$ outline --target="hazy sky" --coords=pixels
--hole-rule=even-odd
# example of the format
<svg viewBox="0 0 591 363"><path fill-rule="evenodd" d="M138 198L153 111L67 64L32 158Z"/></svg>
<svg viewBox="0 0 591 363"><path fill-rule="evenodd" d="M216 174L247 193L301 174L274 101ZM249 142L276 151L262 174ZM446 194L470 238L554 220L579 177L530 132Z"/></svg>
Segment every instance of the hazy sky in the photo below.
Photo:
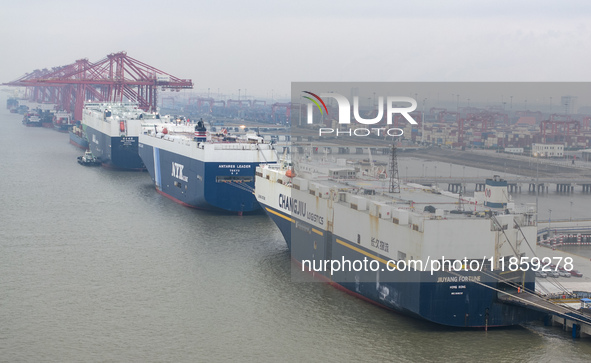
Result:
<svg viewBox="0 0 591 363"><path fill-rule="evenodd" d="M590 81L591 37L591 1L406 1L308 1L198 1L194 0L142 1L48 1L22 0L3 2L0 18L0 82L8 82L36 69L69 64L83 57L95 62L114 52L127 51L128 55L181 78L192 78L197 91L220 90L227 94L247 90L248 95L270 96L272 90L283 97L289 93L290 81Z"/></svg>

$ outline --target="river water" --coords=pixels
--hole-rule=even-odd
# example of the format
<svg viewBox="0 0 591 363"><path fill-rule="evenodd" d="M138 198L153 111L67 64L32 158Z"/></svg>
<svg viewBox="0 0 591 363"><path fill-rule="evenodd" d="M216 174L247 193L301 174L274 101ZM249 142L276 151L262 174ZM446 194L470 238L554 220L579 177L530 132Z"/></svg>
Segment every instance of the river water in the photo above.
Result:
<svg viewBox="0 0 591 363"><path fill-rule="evenodd" d="M465 361L477 359L484 362L539 361L583 362L591 359L591 341L574 340L557 328L546 328L538 323L507 329L466 331L446 328L383 310L322 283L292 283L290 255L276 226L264 215L238 217L193 210L177 204L156 193L148 174L82 167L75 162L81 152L68 143L68 136L49 129L23 127L20 115L7 113L3 97L0 112L0 351L1 362L79 362L83 361L160 362L202 362L225 361L269 362L324 361ZM569 215L569 198L550 194L540 199L540 209L553 208L552 216ZM584 213L586 196L577 195L572 214Z"/></svg>

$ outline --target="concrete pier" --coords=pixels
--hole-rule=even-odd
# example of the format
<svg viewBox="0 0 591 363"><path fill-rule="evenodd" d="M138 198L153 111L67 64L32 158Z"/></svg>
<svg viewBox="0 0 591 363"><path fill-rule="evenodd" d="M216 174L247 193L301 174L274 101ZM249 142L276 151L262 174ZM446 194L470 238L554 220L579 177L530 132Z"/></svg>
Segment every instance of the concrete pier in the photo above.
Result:
<svg viewBox="0 0 591 363"><path fill-rule="evenodd" d="M552 315L552 326L561 326L564 331L571 332L573 338L587 338L591 337L591 325L582 323L575 320L562 317L556 315ZM573 328L575 330L573 333Z"/></svg>
<svg viewBox="0 0 591 363"><path fill-rule="evenodd" d="M572 193L574 190L574 185L570 183L566 184L567 183L560 183L556 184L556 192L565 192Z"/></svg>
<svg viewBox="0 0 591 363"><path fill-rule="evenodd" d="M451 183L449 184L448 185L448 191L455 193L465 193L465 186L460 183Z"/></svg>
<svg viewBox="0 0 591 363"><path fill-rule="evenodd" d="M566 296L562 288L572 292L591 292L591 263L590 258L571 253L538 245L536 249L536 253L539 258L550 258L555 265L560 260L560 266L564 266L564 258L572 258L572 263L574 268L584 275L581 277L564 277L554 278L550 277L544 278L536 277L536 291L546 297L551 296L555 297L542 304L546 305L551 302L556 306L547 305L556 312L550 312L545 325L560 326L562 330L572 333L573 338L591 338L591 324L588 320L590 318L588 313L582 310L578 310L581 306L580 298L570 298ZM587 220L558 223L556 228L569 230L578 229L587 231L587 233L591 233L591 221ZM547 227L543 223L539 223L540 230L539 235L543 236ZM552 229L554 229L555 222L552 222Z"/></svg>
<svg viewBox="0 0 591 363"><path fill-rule="evenodd" d="M508 187L510 193L521 192L521 184L515 183L510 183L509 182Z"/></svg>
<svg viewBox="0 0 591 363"><path fill-rule="evenodd" d="M538 180L533 180L530 178L516 177L507 179L508 185L508 191L511 193L522 193L522 185L527 184L529 193L547 193L555 187L555 191L560 195L571 194L578 190L584 193L591 193L591 184L588 179L580 179L567 180L564 178L541 178ZM474 191L480 192L485 190L484 178L478 177L461 178L453 177L452 178L440 177L436 178L432 177L411 177L407 180L412 183L431 185L438 183L447 183L448 185L461 184L464 186L464 192L466 192L466 185L474 185ZM448 190L452 191L451 186Z"/></svg>

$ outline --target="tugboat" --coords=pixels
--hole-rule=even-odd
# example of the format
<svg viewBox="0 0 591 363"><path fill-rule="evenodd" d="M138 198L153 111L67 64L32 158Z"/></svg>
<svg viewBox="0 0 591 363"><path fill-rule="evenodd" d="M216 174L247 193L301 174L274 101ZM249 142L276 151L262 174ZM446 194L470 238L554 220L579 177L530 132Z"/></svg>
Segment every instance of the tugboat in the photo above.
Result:
<svg viewBox="0 0 591 363"><path fill-rule="evenodd" d="M34 112L29 112L25 113L22 121L23 125L27 126L28 127L41 127L42 125L42 121L39 115L36 111L32 111Z"/></svg>
<svg viewBox="0 0 591 363"><path fill-rule="evenodd" d="M102 164L101 163L90 151L86 151L84 155L77 158L79 164L80 164L84 166L99 166Z"/></svg>

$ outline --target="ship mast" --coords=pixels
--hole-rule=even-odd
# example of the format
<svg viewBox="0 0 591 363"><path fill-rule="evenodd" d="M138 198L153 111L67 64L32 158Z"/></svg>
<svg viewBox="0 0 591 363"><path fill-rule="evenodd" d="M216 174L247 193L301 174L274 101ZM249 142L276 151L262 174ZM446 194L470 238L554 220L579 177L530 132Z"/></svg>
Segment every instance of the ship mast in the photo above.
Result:
<svg viewBox="0 0 591 363"><path fill-rule="evenodd" d="M391 147L390 156L390 180L389 193L400 193L400 184L398 171L398 167L396 151L396 145L394 142Z"/></svg>
<svg viewBox="0 0 591 363"><path fill-rule="evenodd" d="M461 187L458 196L458 211L464 211L464 208L462 200L462 192Z"/></svg>

